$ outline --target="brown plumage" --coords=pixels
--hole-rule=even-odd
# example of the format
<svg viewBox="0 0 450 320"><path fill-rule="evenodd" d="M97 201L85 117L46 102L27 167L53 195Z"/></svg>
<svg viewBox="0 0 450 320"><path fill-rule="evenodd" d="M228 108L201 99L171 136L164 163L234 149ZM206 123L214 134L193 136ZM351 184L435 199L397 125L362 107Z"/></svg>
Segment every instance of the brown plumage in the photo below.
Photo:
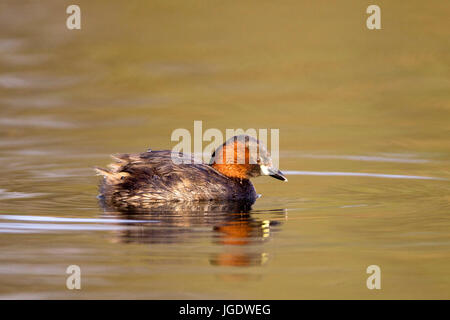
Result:
<svg viewBox="0 0 450 320"><path fill-rule="evenodd" d="M249 178L261 175L271 175L280 180L287 180L280 172L272 167L270 156L264 147L260 145L258 140L248 136L238 136L231 139L216 150L209 164L194 164L194 162L178 164L173 161L173 152L168 150L158 151L149 151L139 154L126 154L114 155L115 163L109 165L109 169L96 168L97 174L103 176L100 188L102 202L109 207L132 208L141 208L152 207L155 202L170 201L243 201L253 203L258 196ZM238 164L236 159L239 150L247 151L244 163ZM249 150L256 146L258 151L253 162ZM226 159L225 154L232 151L236 154ZM187 160L193 160L192 156L182 155ZM236 148L236 146L243 147L243 149Z"/></svg>

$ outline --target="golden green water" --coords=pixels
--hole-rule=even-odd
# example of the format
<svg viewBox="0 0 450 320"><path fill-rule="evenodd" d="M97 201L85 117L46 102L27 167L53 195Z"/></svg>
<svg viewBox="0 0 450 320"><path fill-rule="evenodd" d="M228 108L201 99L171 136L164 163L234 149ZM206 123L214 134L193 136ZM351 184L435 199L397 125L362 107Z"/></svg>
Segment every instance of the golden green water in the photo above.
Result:
<svg viewBox="0 0 450 320"><path fill-rule="evenodd" d="M337 299L450 298L450 150L449 3L445 1L376 1L381 8L382 30L368 30L365 25L367 3L359 1L272 2L266 1L225 2L221 1L77 1L82 11L82 30L68 30L65 25L67 1L6 1L0 5L0 298L174 298ZM280 167L287 172L288 184L264 176L253 180L258 193L262 194L249 214L224 213L196 214L169 213L153 217L105 217L96 200L98 179L90 168L109 163L108 154L172 148L170 133L177 128L193 129L193 120L202 120L204 128L278 128L280 132ZM66 267L75 264L82 270L82 290L66 289ZM368 290L366 284L368 265L381 267L381 290ZM127 218L152 220L127 223Z"/></svg>

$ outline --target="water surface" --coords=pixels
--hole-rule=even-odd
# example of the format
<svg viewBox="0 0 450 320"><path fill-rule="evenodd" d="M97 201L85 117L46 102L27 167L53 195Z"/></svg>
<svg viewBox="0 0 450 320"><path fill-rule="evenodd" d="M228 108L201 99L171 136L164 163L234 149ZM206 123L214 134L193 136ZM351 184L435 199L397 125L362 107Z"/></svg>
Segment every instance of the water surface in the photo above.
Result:
<svg viewBox="0 0 450 320"><path fill-rule="evenodd" d="M365 4L355 1L302 3L297 1L283 3L250 1L244 3L165 1L108 3L99 1L78 1L82 11L82 30L69 32L65 26L67 2L6 1L0 3L0 298L109 298L190 299L229 298L280 299L321 298L450 298L450 153L449 3L444 1L409 1L407 11L403 4L381 1L383 31L370 31L365 28ZM281 167L287 174L288 184L266 177L254 179L255 188L263 196L250 208L202 207L160 208L151 213L134 214L101 210L96 199L98 180L91 167L107 165L111 153L171 148L170 133L177 128L193 129L193 120L202 120L204 128L279 128ZM74 263L82 269L82 290L66 290L66 268ZM366 289L366 267L376 264L382 269L382 290Z"/></svg>

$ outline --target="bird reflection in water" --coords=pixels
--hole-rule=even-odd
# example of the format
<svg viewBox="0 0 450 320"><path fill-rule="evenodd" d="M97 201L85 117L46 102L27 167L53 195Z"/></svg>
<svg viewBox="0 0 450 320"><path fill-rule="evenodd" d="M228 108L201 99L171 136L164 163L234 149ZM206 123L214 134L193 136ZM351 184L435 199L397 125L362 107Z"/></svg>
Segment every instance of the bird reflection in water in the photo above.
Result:
<svg viewBox="0 0 450 320"><path fill-rule="evenodd" d="M127 243L164 244L186 243L199 238L208 233L212 233L212 239L213 243L220 246L220 250L214 250L209 260L212 265L223 266L251 266L265 264L268 260L268 255L264 250L264 245L254 246L256 244L262 244L271 237L271 228L279 224L281 219L277 219L276 215L285 217L285 209L279 209L267 211L255 211L251 209L252 203L244 202L211 202L185 203L181 202L163 203L157 203L151 208L141 209L115 208L107 207L102 203L105 218L113 217L123 220L123 229L113 232L112 242ZM276 220L267 220L258 219L258 214L270 213Z"/></svg>

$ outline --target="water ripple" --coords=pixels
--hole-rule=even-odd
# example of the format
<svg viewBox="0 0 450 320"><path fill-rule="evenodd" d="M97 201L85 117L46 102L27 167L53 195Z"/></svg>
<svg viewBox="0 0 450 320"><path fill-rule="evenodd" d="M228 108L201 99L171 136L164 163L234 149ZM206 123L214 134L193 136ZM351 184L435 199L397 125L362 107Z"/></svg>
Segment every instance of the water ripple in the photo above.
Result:
<svg viewBox="0 0 450 320"><path fill-rule="evenodd" d="M404 163L412 163L417 164L434 162L432 161L434 160L424 159L411 158L411 155L399 154L397 153L398 157L386 156L378 156L356 155L331 155L309 154L305 154L301 153L294 156L301 158L322 159L330 159L345 160L358 161L381 162ZM285 152L288 157L290 152Z"/></svg>
<svg viewBox="0 0 450 320"><path fill-rule="evenodd" d="M45 193L34 193L14 192L10 192L4 189L0 189L0 200L11 199L29 198L42 196L45 195L47 194Z"/></svg>
<svg viewBox="0 0 450 320"><path fill-rule="evenodd" d="M28 223L0 223L0 230L7 230L11 232L14 230L18 230L19 232L23 232L26 230L61 231L59 230L68 231L81 231L79 230L88 231L99 231L118 230L122 230L130 227L111 225L98 225L94 224L92 225L72 224L62 224Z"/></svg>
<svg viewBox="0 0 450 320"><path fill-rule="evenodd" d="M104 218L100 219L90 218L71 218L57 217L37 216L15 215L0 215L0 219L7 220L33 221L50 222L67 222L90 223L125 223L123 224L132 223L140 223L159 222L156 220L140 220L118 219L112 219Z"/></svg>
<svg viewBox="0 0 450 320"><path fill-rule="evenodd" d="M84 218L73 218L55 217L37 216L15 215L0 215L0 219L5 220L14 220L26 222L32 221L32 223L6 222L0 223L0 233L29 233L51 231L113 231L133 228L136 226L131 226L128 224L143 223L147 223L160 222L156 220L106 219ZM52 223L44 223L46 222L54 222Z"/></svg>

